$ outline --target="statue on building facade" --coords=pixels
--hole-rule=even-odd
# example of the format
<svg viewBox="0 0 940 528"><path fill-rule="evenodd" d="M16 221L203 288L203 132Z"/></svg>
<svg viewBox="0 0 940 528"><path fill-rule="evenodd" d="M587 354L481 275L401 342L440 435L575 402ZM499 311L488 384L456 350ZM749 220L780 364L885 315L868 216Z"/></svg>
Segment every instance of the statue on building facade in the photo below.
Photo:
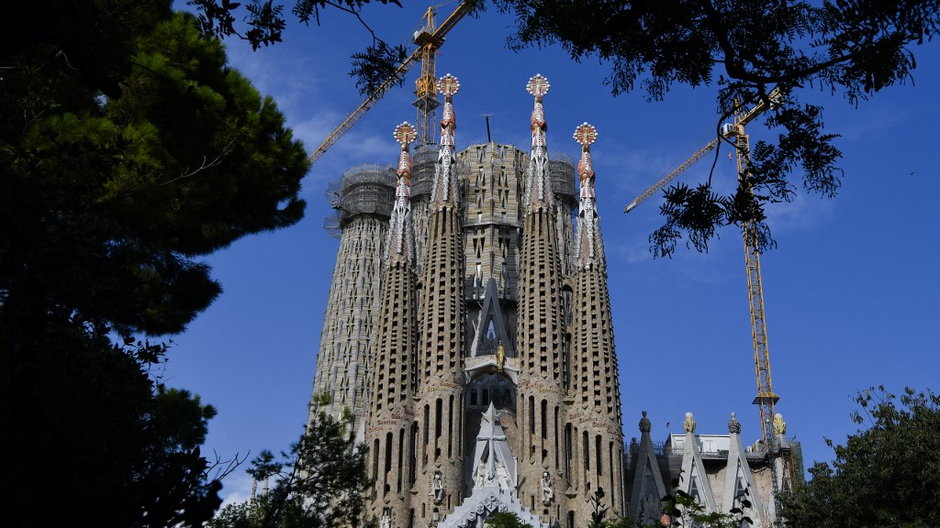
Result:
<svg viewBox="0 0 940 528"><path fill-rule="evenodd" d="M683 428L685 432L690 433L695 433L696 427L696 423L692 413L688 411L685 415L685 418L683 422Z"/></svg>
<svg viewBox="0 0 940 528"><path fill-rule="evenodd" d="M444 489L444 485L442 479L442 474L439 470L434 472L432 479L430 492L429 494L433 496L433 502L440 505L443 501L445 496Z"/></svg>
<svg viewBox="0 0 940 528"><path fill-rule="evenodd" d="M552 485L552 479L549 471L545 470L542 474L540 485L541 489L541 502L547 506L554 500L554 491Z"/></svg>

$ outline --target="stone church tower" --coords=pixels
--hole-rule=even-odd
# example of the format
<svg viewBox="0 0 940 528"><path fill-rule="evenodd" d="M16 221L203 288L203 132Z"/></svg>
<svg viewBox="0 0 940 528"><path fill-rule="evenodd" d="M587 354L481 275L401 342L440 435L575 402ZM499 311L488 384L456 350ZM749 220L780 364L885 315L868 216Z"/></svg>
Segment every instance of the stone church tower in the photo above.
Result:
<svg viewBox="0 0 940 528"><path fill-rule="evenodd" d="M587 499L600 500L612 516L626 514L620 398L603 245L599 228L590 147L598 133L585 122L573 134L582 151L577 170L570 159L549 159L546 113L542 103L551 86L543 75L532 77L525 88L534 98L530 123L531 145L528 154L512 146L487 143L457 152L455 98L460 86L450 74L437 83L444 100L438 147L420 146L413 156L409 146L417 134L407 122L395 128L394 137L401 146L397 169L368 166L348 170L333 198L339 213L340 244L320 346L311 412L355 413L356 437L369 447L369 475L376 482L369 498L370 511L383 528L478 527L494 511L510 511L535 527L573 528L586 525L594 508ZM580 182L578 196L574 188L575 174Z"/></svg>

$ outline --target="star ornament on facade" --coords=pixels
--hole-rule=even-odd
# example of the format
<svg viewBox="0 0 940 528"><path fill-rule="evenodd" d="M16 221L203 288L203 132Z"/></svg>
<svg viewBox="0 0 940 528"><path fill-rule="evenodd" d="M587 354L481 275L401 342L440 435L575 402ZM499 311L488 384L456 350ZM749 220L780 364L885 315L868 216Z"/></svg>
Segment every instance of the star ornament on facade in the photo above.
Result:
<svg viewBox="0 0 940 528"><path fill-rule="evenodd" d="M440 92L446 97L451 97L459 91L460 83L456 77L448 73L439 79L437 87Z"/></svg>
<svg viewBox="0 0 940 528"><path fill-rule="evenodd" d="M406 121L397 126L394 130L393 135L394 139L403 147L405 147L416 139L417 135L416 130L413 125L410 124Z"/></svg>
<svg viewBox="0 0 940 528"><path fill-rule="evenodd" d="M548 79L540 74L537 74L528 80L526 87L527 92L538 99L541 99L544 95L548 93L550 86Z"/></svg>
<svg viewBox="0 0 940 528"><path fill-rule="evenodd" d="M573 134L573 139L583 147L587 147L595 142L598 134L596 128L585 121L582 125L577 126Z"/></svg>

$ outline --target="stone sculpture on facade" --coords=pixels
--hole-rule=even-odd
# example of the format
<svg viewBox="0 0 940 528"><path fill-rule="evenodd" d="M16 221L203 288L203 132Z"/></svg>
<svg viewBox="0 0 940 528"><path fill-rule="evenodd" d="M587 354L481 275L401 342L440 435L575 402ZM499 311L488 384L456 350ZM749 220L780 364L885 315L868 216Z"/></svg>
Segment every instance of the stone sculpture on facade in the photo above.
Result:
<svg viewBox="0 0 940 528"><path fill-rule="evenodd" d="M782 413L776 413L773 420L773 424L775 435L782 436L786 434L786 429L787 425L783 418Z"/></svg>
<svg viewBox="0 0 940 528"><path fill-rule="evenodd" d="M555 494L552 485L552 479L549 471L545 470L542 475L541 482L541 501L543 505L550 505L554 499Z"/></svg>
<svg viewBox="0 0 940 528"><path fill-rule="evenodd" d="M683 428L686 433L695 433L696 427L696 423L693 414L690 412L686 412L685 417L683 423Z"/></svg>
<svg viewBox="0 0 940 528"><path fill-rule="evenodd" d="M445 490L441 472L436 470L433 474L430 488L429 495L433 496L433 502L436 504L440 504L443 502Z"/></svg>

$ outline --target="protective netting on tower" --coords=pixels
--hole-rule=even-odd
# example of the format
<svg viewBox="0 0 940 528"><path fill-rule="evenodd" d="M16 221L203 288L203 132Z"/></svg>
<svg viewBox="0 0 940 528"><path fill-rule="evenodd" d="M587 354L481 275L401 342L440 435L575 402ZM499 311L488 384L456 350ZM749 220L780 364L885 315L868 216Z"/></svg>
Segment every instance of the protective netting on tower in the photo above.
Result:
<svg viewBox="0 0 940 528"><path fill-rule="evenodd" d="M394 168L375 164L361 164L348 170L337 180L328 184L326 194L331 206L336 212L324 219L324 228L332 235L338 237L340 229L352 218L358 215L373 215L388 219L390 215L395 197L395 188L397 177Z"/></svg>
<svg viewBox="0 0 940 528"><path fill-rule="evenodd" d="M562 195L573 202L576 195L575 188L575 166L573 158L565 154L559 153L549 153L549 174L551 181L553 193L557 195Z"/></svg>
<svg viewBox="0 0 940 528"><path fill-rule="evenodd" d="M437 161L438 153L438 145L423 145L417 147L412 156L413 170L411 196L415 198L422 196L430 195L432 186L432 180L435 173L435 165Z"/></svg>

